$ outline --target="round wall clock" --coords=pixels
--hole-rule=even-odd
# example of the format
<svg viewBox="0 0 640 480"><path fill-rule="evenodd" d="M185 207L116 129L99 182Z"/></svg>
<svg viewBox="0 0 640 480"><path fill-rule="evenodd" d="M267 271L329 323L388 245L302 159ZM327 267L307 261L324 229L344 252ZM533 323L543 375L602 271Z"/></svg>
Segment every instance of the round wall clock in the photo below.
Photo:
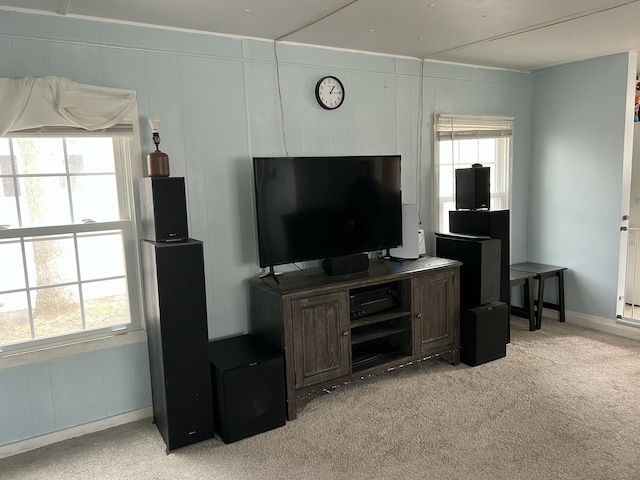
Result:
<svg viewBox="0 0 640 480"><path fill-rule="evenodd" d="M338 108L343 103L345 96L344 86L338 78L331 76L325 76L318 81L315 88L315 92L316 98L321 107L328 110L332 110Z"/></svg>

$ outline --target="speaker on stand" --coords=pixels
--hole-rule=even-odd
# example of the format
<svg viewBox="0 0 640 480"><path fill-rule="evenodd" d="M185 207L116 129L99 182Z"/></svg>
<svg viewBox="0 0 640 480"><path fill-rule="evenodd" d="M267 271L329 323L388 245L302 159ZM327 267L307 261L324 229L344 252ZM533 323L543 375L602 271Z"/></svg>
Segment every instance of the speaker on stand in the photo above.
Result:
<svg viewBox="0 0 640 480"><path fill-rule="evenodd" d="M139 180L139 187L141 210L141 219L143 238L149 240L159 242L184 240L188 238L187 212L184 177L146 177Z"/></svg>
<svg viewBox="0 0 640 480"><path fill-rule="evenodd" d="M144 302L149 352L154 421L166 444L168 453L172 450L214 437L212 388L208 352L208 337L203 249L203 242L188 238L184 178L146 178L140 179L139 186L143 233L150 238L141 241L141 257L143 270Z"/></svg>

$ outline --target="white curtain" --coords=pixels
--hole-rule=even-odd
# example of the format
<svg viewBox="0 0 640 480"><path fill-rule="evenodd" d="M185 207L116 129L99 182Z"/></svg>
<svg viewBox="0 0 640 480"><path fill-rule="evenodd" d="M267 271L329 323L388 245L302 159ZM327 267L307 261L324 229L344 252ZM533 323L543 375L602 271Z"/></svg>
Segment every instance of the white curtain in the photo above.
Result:
<svg viewBox="0 0 640 480"><path fill-rule="evenodd" d="M0 78L0 104L2 108L0 115L0 136L13 132L55 127L70 128L78 128L91 131L95 131L117 126L131 127L133 120L132 115L136 101L136 91L79 84L66 78L53 76L29 77L16 79Z"/></svg>

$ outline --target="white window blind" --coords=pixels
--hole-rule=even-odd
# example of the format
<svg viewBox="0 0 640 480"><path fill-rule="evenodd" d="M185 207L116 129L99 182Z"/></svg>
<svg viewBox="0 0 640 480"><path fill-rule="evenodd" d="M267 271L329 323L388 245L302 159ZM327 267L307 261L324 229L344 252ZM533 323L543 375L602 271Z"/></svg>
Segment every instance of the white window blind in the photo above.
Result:
<svg viewBox="0 0 640 480"><path fill-rule="evenodd" d="M3 108L3 113L0 117L0 137L9 132L24 131L41 128L64 127L93 131L107 129L116 125L131 125L134 120L133 114L136 104L136 91L80 84L63 77L44 76L42 77L27 77L16 79L0 78L0 103ZM59 136L67 136L63 131L59 131Z"/></svg>
<svg viewBox="0 0 640 480"><path fill-rule="evenodd" d="M513 134L513 117L476 116L468 115L442 114L435 114L434 124L438 140L447 140L471 138L492 138L511 137Z"/></svg>

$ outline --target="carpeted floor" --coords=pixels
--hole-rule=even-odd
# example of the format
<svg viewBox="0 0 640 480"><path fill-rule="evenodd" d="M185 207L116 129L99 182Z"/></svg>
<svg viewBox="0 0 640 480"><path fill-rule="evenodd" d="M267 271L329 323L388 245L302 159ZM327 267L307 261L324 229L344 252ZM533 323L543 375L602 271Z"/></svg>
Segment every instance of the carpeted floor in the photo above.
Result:
<svg viewBox="0 0 640 480"><path fill-rule="evenodd" d="M521 479L640 479L640 342L546 319L540 331L529 332L525 320L514 317L506 358L472 368L463 364L453 366L436 358L341 387L309 403L296 420L283 427L228 445L215 438L165 455L165 445L150 418L0 460L0 479L59 480L86 479L217 479L242 480L267 479L476 479L480 480Z"/></svg>

